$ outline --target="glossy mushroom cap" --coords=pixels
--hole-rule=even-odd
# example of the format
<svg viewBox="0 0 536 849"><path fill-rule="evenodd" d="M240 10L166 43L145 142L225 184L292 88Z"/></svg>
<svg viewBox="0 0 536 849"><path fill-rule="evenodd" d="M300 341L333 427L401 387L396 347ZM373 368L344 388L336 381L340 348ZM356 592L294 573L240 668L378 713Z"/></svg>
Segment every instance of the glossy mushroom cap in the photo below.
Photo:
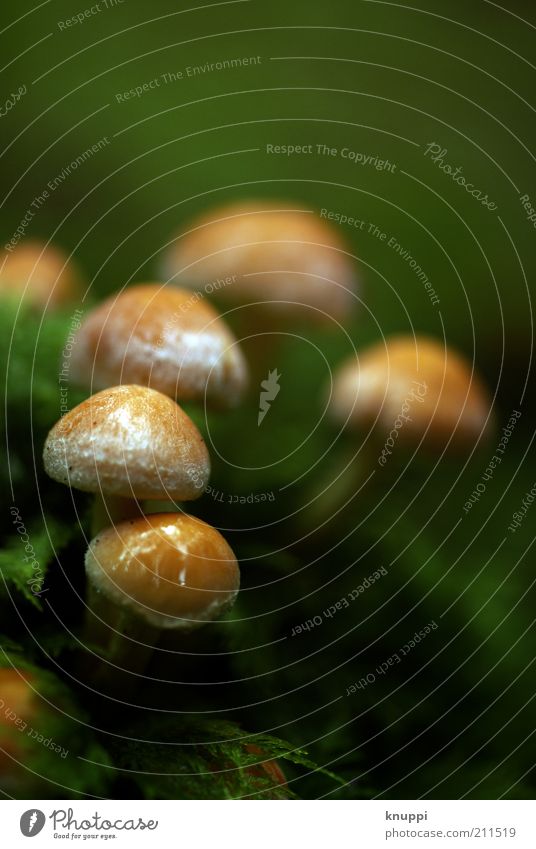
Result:
<svg viewBox="0 0 536 849"><path fill-rule="evenodd" d="M471 447L487 428L490 418L491 400L486 389L465 358L432 339L412 336L398 336L390 338L360 353L342 365L335 374L331 404L332 417L339 423L361 430L375 426L384 434L397 428L397 441L418 441L426 435L426 442L442 447L450 441L453 447Z"/></svg>
<svg viewBox="0 0 536 849"><path fill-rule="evenodd" d="M35 241L21 243L11 252L5 250L0 260L0 295L21 300L33 307L54 309L63 307L80 298L82 291L81 276L74 262L58 248Z"/></svg>
<svg viewBox="0 0 536 849"><path fill-rule="evenodd" d="M199 519L182 514L160 513L121 523L100 533L90 544L86 557L86 574L94 592L103 594L107 600L119 605L157 628L187 630L222 616L233 604L239 589L239 568L233 552L219 532Z"/></svg>
<svg viewBox="0 0 536 849"><path fill-rule="evenodd" d="M71 376L74 381L97 390L122 383L133 383L151 387L179 401L205 401L214 406L229 407L238 403L247 385L247 365L233 335L211 305L198 293L156 283L132 286L112 296L90 313L77 332L71 360Z"/></svg>
<svg viewBox="0 0 536 849"><path fill-rule="evenodd" d="M83 491L130 498L191 500L199 497L207 486L210 472L210 462L205 443L191 419L168 397L152 389L139 386L117 386L93 395L62 417L50 431L44 447L44 464L47 474L55 480Z"/></svg>
<svg viewBox="0 0 536 849"><path fill-rule="evenodd" d="M308 321L329 321L330 317L340 320L346 317L356 302L353 294L357 287L355 268L346 245L335 229L315 212L300 209L298 203L293 210L287 203L260 202L244 204L231 204L211 211L194 222L188 232L179 236L167 249L162 259L164 277L179 285L198 286L219 281L213 288L214 295L222 303L244 304L261 301L279 314L303 312Z"/></svg>

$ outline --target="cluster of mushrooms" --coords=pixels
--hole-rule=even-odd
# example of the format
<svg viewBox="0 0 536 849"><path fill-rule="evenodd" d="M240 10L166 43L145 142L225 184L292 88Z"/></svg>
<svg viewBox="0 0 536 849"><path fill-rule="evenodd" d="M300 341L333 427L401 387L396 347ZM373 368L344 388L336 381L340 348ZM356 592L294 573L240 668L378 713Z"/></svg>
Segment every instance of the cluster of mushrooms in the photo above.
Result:
<svg viewBox="0 0 536 849"><path fill-rule="evenodd" d="M210 211L169 242L161 256L161 282L129 285L86 314L76 335L70 363L70 380L95 394L64 415L50 431L44 449L44 469L55 481L95 495L92 538L86 556L89 617L88 641L104 649L115 661L126 659L117 653L117 635L131 637L139 662L130 660L130 668L143 668L143 647L154 644L162 630L188 631L222 616L232 605L239 590L239 568L232 550L216 529L176 508L203 495L209 480L211 460L200 432L179 404L188 401L224 411L242 402L250 382L256 399L259 386L248 375L262 375L265 362L275 368L273 336L312 322L339 328L357 305L359 288L353 255L332 225L312 211L271 203L233 204ZM333 421L348 431L385 440L411 397L416 398L397 433L397 441L441 448L473 445L489 427L491 404L488 393L469 362L437 340L400 334L359 352L337 368L332 381L329 406ZM0 269L0 291L14 291L49 309L80 297L81 285L71 263L54 248L23 243ZM208 282L217 280L232 281L210 289L221 310L231 318L236 337L225 320L207 300Z"/></svg>
<svg viewBox="0 0 536 849"><path fill-rule="evenodd" d="M195 424L177 402L184 401L203 403L224 409L238 403L247 385L247 365L234 337L216 311L203 299L194 299L186 290L156 283L131 286L107 299L88 314L77 331L70 366L71 381L98 391L62 417L50 431L44 447L44 467L51 478L70 487L94 494L93 531L85 561L88 586L87 642L105 648L111 661L123 660L125 635L133 641L131 668L143 668L144 647L154 646L162 630L187 631L220 617L232 606L239 589L239 569L234 553L218 531L201 520L169 508L201 497L209 482L210 460L205 442Z"/></svg>

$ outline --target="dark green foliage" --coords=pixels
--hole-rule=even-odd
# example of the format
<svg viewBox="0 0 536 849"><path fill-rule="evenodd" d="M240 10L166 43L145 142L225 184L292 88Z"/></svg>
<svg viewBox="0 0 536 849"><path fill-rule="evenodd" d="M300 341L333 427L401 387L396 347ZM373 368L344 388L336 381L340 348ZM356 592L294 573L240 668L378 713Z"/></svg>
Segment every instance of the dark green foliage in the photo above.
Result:
<svg viewBox="0 0 536 849"><path fill-rule="evenodd" d="M125 729L124 739L111 745L118 769L128 771L144 798L185 799L234 799L255 798L276 799L295 798L291 776L297 774L289 765L301 768L300 772L314 772L317 768L304 752L268 734L248 735L237 725L228 721L190 717L159 720L153 724L147 722ZM335 786L341 782L325 770L324 777ZM275 759L285 771L285 776L273 771ZM150 742L151 730L155 734L158 742ZM282 783L284 776L290 783Z"/></svg>
<svg viewBox="0 0 536 849"><path fill-rule="evenodd" d="M9 301L2 301L0 344L0 384L3 403L7 398L6 417L2 416L1 436L4 453L0 473L0 483L6 496L11 498L22 512L27 496L34 502L36 489L45 479L42 469L41 456L43 443L47 432L61 415L60 385L58 381L62 351L69 333L70 313L47 313L46 320L39 312ZM70 385L67 398L69 407L75 406L85 396Z"/></svg>

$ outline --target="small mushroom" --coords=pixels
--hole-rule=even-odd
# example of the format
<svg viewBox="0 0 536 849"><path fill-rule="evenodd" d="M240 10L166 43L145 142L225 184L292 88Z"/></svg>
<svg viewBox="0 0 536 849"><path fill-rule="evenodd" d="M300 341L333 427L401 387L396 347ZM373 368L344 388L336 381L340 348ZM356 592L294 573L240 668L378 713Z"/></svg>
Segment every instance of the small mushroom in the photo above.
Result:
<svg viewBox="0 0 536 849"><path fill-rule="evenodd" d="M19 301L39 309L60 309L79 299L82 293L82 277L73 260L69 259L63 251L57 247L34 241L20 243L11 251L5 250L0 260L0 296Z"/></svg>
<svg viewBox="0 0 536 849"><path fill-rule="evenodd" d="M39 689L49 683L48 679L42 680L28 670L15 667L0 667L0 787L3 793L11 794L19 798L44 798L44 776L39 773L47 762L48 751L41 743L35 741L34 729L38 729L42 741L53 733L55 739L54 748L59 741L58 736L63 729L46 700L41 699ZM48 762L57 757L55 751Z"/></svg>
<svg viewBox="0 0 536 849"><path fill-rule="evenodd" d="M217 530L199 519L185 514L159 513L128 520L105 530L91 541L86 557L86 575L95 597L103 596L121 611L121 616L140 618L157 630L168 629L190 630L222 616L234 603L239 587L239 571L236 559L230 547Z"/></svg>
<svg viewBox="0 0 536 849"><path fill-rule="evenodd" d="M246 304L261 301L264 308L274 312L278 317L302 315L309 321L326 322L332 318L343 320L355 305L356 273L348 248L333 226L313 211L289 207L289 203L252 202L230 204L213 210L197 219L185 234L179 234L161 257L164 277L180 285L197 287L210 281L215 297L223 304Z"/></svg>
<svg viewBox="0 0 536 849"><path fill-rule="evenodd" d="M197 219L187 231L178 235L163 254L161 265L164 277L180 286L209 287L219 304L229 309L229 318L240 339L252 375L251 386L257 394L259 382L278 365L281 349L299 324L303 334L307 325L331 327L347 318L356 304L357 278L353 260L344 241L333 225L314 212L286 202L233 203L213 210Z"/></svg>
<svg viewBox="0 0 536 849"><path fill-rule="evenodd" d="M32 687L31 676L26 672L12 668L0 668L0 786L4 792L21 792L30 771L26 771L23 764L28 758L28 743L26 735L20 733L35 720L38 712L36 695Z"/></svg>
<svg viewBox="0 0 536 849"><path fill-rule="evenodd" d="M44 464L47 474L56 481L86 492L97 493L105 503L100 503L94 525L96 529L126 515L139 515L138 504L132 499L190 500L200 497L207 485L210 472L210 462L205 443L193 422L175 402L156 390L140 386L127 385L113 387L93 395L62 417L50 431L44 446Z"/></svg>
<svg viewBox="0 0 536 849"><path fill-rule="evenodd" d="M247 367L237 342L225 323L206 299L189 291L154 283L132 286L114 295L90 312L77 332L71 363L71 376L74 381L94 389L101 389L122 383L140 384L151 387L179 401L207 402L215 407L230 407L238 403L247 384Z"/></svg>
<svg viewBox="0 0 536 849"><path fill-rule="evenodd" d="M431 338L407 336L395 336L368 349L344 363L335 373L331 403L332 417L339 423L364 433L370 428L380 439L396 429L396 443L418 443L422 439L425 446L438 450L446 446L460 450L471 449L488 428L491 418L491 400L485 386L464 357Z"/></svg>
<svg viewBox="0 0 536 849"><path fill-rule="evenodd" d="M159 513L120 523L99 533L91 542L86 555L86 572L89 591L86 639L88 643L100 647L111 664L131 671L142 672L162 631L174 630L184 633L219 618L233 605L239 590L240 574L234 553L218 531L201 520L185 514ZM108 672L101 666L101 681L107 680Z"/></svg>
<svg viewBox="0 0 536 849"><path fill-rule="evenodd" d="M491 399L483 383L463 356L431 338L399 335L388 338L351 357L335 370L329 403L331 419L348 434L331 455L328 475L309 497L304 509L305 533L312 527L324 528L350 504L365 494L370 502L376 486L380 486L384 477L373 472L387 468L389 477L408 461L408 449L422 448L429 454L443 451L469 453L491 427Z"/></svg>

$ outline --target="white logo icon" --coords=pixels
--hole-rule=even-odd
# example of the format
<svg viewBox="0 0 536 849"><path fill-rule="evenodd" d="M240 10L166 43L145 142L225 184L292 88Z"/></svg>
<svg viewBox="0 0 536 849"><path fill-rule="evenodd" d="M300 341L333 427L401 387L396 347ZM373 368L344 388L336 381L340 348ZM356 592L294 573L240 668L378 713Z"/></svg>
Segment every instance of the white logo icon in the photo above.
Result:
<svg viewBox="0 0 536 849"><path fill-rule="evenodd" d="M259 427L280 390L279 381L281 376L276 369L268 372L268 377L261 382L261 390L259 401L258 426Z"/></svg>
<svg viewBox="0 0 536 849"><path fill-rule="evenodd" d="M46 819L45 814L41 811L37 809L30 809L22 814L20 821L20 829L23 835L27 837L32 837L37 835L44 827Z"/></svg>

